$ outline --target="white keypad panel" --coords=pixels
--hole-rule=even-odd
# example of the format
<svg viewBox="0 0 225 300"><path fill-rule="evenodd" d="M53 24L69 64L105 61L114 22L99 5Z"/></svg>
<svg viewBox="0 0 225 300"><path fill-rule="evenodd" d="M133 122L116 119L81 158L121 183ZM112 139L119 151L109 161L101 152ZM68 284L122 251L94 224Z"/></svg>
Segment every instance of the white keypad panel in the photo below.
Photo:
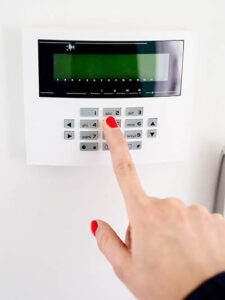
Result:
<svg viewBox="0 0 225 300"><path fill-rule="evenodd" d="M72 119L64 119L64 138L66 143L69 140L78 140L80 151L108 151L109 149L105 139L102 124L103 120L109 116L115 117L117 123L123 132L128 144L128 148L131 150L139 150L144 148L143 139L144 135L148 140L152 139L152 141L157 138L158 132L158 118L155 116L145 116L143 107L128 107L124 108L118 107L106 107L101 109L94 107L92 108L80 107L80 116L78 120Z"/></svg>

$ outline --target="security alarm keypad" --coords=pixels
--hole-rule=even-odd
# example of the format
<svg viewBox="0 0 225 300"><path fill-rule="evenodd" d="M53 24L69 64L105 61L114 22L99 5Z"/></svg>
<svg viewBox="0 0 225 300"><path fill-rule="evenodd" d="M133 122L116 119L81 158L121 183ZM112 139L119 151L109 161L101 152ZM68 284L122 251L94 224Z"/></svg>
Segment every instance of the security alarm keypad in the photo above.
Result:
<svg viewBox="0 0 225 300"><path fill-rule="evenodd" d="M183 32L161 33L82 33L72 32L68 33L51 30L27 30L24 34L23 44L24 64L24 89L26 128L27 160L29 164L56 165L95 165L111 163L109 149L105 139L102 125L105 118L113 116L124 135L132 154L135 163L157 162L179 160L187 157L190 132L190 121L191 85L184 75L192 72L192 67L191 59L192 55L190 39L189 35ZM184 62L184 52L187 58Z"/></svg>
<svg viewBox="0 0 225 300"><path fill-rule="evenodd" d="M109 150L108 146L105 141L104 133L99 125L106 117L111 116L115 117L117 123L120 128L121 126L121 119L116 119L122 116L122 108L103 108L101 115L99 108L80 108L80 118L78 121L78 128L74 128L75 120L71 119L64 119L64 129L65 127L64 136L64 140L74 140L75 136L80 140L80 151L90 151L105 150ZM128 140L128 146L130 150L138 150L142 149L143 122L144 108L142 107L129 107L124 110L125 115L124 126L123 125L125 138ZM147 124L146 136L149 138L153 138L157 137L158 118L147 118ZM91 143L92 140L101 140L98 143L94 142ZM71 130L67 131L69 127ZM139 141L132 141L137 139ZM95 119L100 118L102 119Z"/></svg>

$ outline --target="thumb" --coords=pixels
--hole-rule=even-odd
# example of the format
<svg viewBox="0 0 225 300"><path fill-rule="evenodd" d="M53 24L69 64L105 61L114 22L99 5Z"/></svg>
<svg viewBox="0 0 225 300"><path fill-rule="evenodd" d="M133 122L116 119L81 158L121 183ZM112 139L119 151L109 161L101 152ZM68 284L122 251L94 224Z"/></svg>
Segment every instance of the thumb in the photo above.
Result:
<svg viewBox="0 0 225 300"><path fill-rule="evenodd" d="M127 279L131 272L131 253L127 247L122 241L111 227L106 222L99 220L91 222L91 227L92 231L96 238L98 246L100 250L106 258L111 264L117 276L125 283Z"/></svg>

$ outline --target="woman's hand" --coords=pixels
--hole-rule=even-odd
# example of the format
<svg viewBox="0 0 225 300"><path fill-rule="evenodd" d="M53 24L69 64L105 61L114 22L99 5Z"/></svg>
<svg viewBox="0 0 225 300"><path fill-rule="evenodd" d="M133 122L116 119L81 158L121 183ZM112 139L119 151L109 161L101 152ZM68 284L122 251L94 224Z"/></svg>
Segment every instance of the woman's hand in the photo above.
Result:
<svg viewBox="0 0 225 300"><path fill-rule="evenodd" d="M222 216L217 214L210 214L204 207L199 205L185 206L181 200L173 198L161 199L147 196L143 190L125 140L123 134L117 126L114 118L110 117L104 122L104 132L111 154L113 166L117 179L125 201L129 222L125 244L108 224L100 220L92 221L92 230L96 237L99 248L111 264L120 279L139 300L179 300L184 298L199 285L211 277L225 270L225 222Z"/></svg>

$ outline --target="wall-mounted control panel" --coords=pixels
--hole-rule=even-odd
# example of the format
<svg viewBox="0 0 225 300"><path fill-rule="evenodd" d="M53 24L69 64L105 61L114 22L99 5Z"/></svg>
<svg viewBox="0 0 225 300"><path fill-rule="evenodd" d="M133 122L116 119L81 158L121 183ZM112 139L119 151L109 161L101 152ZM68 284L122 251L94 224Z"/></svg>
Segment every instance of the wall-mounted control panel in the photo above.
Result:
<svg viewBox="0 0 225 300"><path fill-rule="evenodd" d="M183 32L114 33L104 32L62 32L51 30L38 30L32 29L24 31L23 40L25 115L26 121L26 138L27 160L28 164L53 165L97 165L110 163L110 156L102 128L102 122L108 116L114 116L126 139L135 162L142 163L169 161L186 159L188 155L191 120L192 82L194 66L193 61L194 46L190 34Z"/></svg>

